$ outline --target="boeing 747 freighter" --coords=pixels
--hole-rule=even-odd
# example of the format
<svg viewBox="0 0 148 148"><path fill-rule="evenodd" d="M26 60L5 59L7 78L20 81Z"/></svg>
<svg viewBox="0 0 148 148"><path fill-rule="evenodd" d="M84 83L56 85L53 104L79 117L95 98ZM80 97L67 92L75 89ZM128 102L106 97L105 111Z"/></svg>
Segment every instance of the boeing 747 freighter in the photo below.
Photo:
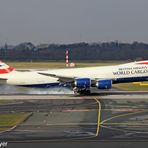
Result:
<svg viewBox="0 0 148 148"><path fill-rule="evenodd" d="M2 84L6 84L18 86L33 87L41 87L45 88L61 86L70 86L72 90L76 93L82 94L86 94L90 93L91 87L95 87L99 89L108 89L112 88L112 85L118 83L126 83L130 82L147 81L148 79L148 61L137 61L139 62L134 62L123 64L112 66L91 67L83 68L76 68L45 70L47 71L37 71L23 72L14 70L13 68L2 62L0 62L0 83Z"/></svg>

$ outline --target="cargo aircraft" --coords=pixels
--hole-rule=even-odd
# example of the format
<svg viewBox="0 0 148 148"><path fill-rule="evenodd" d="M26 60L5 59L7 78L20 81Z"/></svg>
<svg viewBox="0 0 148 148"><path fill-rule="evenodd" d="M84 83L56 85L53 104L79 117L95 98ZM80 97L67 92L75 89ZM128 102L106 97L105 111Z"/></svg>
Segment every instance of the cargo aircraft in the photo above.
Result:
<svg viewBox="0 0 148 148"><path fill-rule="evenodd" d="M139 62L134 62L123 64L111 66L90 67L84 68L74 68L56 69L52 69L44 71L33 71L23 72L15 70L13 68L2 62L0 62L0 84L5 84L18 86L29 87L36 87L41 88L39 87L45 88L61 86L66 86L71 87L71 88L75 93L82 94L87 94L91 93L91 87L95 87L99 89L108 89L112 88L113 84L120 83L136 82L143 81L147 81L148 79L148 61L137 61Z"/></svg>

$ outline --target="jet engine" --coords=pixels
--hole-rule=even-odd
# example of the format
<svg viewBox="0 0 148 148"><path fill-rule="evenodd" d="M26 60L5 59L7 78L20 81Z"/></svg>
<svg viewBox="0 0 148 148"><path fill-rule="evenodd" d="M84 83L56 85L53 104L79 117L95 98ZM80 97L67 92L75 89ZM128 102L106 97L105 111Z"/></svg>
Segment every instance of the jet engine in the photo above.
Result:
<svg viewBox="0 0 148 148"><path fill-rule="evenodd" d="M98 80L96 84L97 88L100 89L110 89L112 86L112 80Z"/></svg>
<svg viewBox="0 0 148 148"><path fill-rule="evenodd" d="M80 79L75 79L74 83L74 87L73 89L75 93L84 94L89 94L90 92L90 88L93 87L97 87L99 89L110 89L112 86L112 80L99 80L95 82L93 81L89 78L78 78Z"/></svg>
<svg viewBox="0 0 148 148"><path fill-rule="evenodd" d="M88 88L92 87L91 86L91 79L87 78L79 78L81 79L76 79L74 83L75 87L79 89Z"/></svg>

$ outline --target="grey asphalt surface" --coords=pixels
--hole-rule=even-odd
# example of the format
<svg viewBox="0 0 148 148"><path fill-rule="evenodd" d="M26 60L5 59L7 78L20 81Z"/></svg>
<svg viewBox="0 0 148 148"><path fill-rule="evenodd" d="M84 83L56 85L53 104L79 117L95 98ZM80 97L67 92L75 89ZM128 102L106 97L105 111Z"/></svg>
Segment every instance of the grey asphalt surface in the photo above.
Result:
<svg viewBox="0 0 148 148"><path fill-rule="evenodd" d="M100 146L111 147L115 147L118 143L118 147L132 147L130 146L139 147L137 146L148 147L148 133L148 92L121 92L115 91L111 93L107 92L102 92L102 96L99 92L98 96L95 92L92 96L76 96L72 94L68 95L30 95L28 96L33 98L31 100L27 99L19 99L12 101L16 96L21 98L21 95L10 95L11 100L10 104L9 101L0 105L0 112L6 113L11 112L32 112L32 116L27 120L11 131L0 134L0 139L3 141L8 141L8 147L13 146L17 147L24 143L29 147L34 146L38 147L42 145L47 146L63 147L68 146L90 147L92 144L94 148ZM98 105L94 97L100 102L101 106L100 115L100 120L98 124ZM9 95L0 95L0 99L7 97L9 98ZM99 123L99 131L98 135L95 134ZM27 97L28 95L22 95L22 97Z"/></svg>
<svg viewBox="0 0 148 148"><path fill-rule="evenodd" d="M32 112L32 115L23 123L17 126L16 128L9 132L5 132L1 134L0 135L0 139L6 140L5 139L12 141L15 140L19 141L20 140L43 140L47 139L54 140L60 140L80 138L86 138L94 136L96 132L97 122L97 105L95 100L91 99L69 99L63 100L65 99L50 99L48 100L28 100L24 101L22 100L17 102L16 100L13 102L0 105L0 109L1 113L6 113L11 112L9 113L20 112Z"/></svg>
<svg viewBox="0 0 148 148"><path fill-rule="evenodd" d="M32 116L28 120L21 124L12 131L0 134L1 139L17 140L44 139L52 140L65 139L84 139L90 137L91 140L137 140L147 140L148 138L148 94L145 93L141 98L141 93L136 95L127 94L122 95L117 93L116 95L105 95L97 97L95 96L71 97L64 99L59 96L40 95L40 98L45 97L49 98L44 100L40 99L35 100L36 95L32 95L32 100L22 100L7 102L0 105L0 113L17 112L32 112ZM96 101L95 98L100 102L101 106L100 115L102 115L98 124L98 113L99 109ZM95 135L99 124L99 132L97 136ZM17 96L21 98L21 94Z"/></svg>

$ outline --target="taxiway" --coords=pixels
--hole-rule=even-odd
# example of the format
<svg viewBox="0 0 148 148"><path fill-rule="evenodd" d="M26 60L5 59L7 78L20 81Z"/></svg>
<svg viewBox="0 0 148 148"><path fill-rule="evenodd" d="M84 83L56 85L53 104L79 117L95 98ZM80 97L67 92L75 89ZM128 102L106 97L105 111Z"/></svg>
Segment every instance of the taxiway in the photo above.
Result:
<svg viewBox="0 0 148 148"><path fill-rule="evenodd" d="M111 142L112 142L111 147L116 143L119 142L118 145L120 147L126 146L133 142L134 146L137 147L140 141L143 144L147 144L148 136L148 92L130 92L114 91L110 93L108 92L103 92L98 94L94 93L93 95L87 96L75 96L74 94L64 95L21 95L0 95L0 100L4 100L7 101L0 104L0 112L3 113L26 112L30 112L31 116L27 120L11 130L0 134L0 140L7 141L11 144L17 146L14 144L27 143L34 144L38 147L42 142L47 143L52 145L54 144L63 143L60 145L75 143L86 147L93 143L93 147L98 145L104 146Z"/></svg>
<svg viewBox="0 0 148 148"><path fill-rule="evenodd" d="M86 138L91 141L114 140L147 140L148 138L148 101L148 93L144 92L143 96L141 93L143 92L132 94L127 92L126 94L116 93L111 94L107 94L96 96L97 95L87 96L63 95L1 95L0 98L2 100L7 100L8 102L0 104L0 112L3 113L26 112L30 112L31 116L24 122L19 125L11 131L0 134L0 139L14 140L18 141L25 140L27 141L32 140L47 140L51 141L62 140L85 140ZM11 100L11 102L8 101Z"/></svg>

